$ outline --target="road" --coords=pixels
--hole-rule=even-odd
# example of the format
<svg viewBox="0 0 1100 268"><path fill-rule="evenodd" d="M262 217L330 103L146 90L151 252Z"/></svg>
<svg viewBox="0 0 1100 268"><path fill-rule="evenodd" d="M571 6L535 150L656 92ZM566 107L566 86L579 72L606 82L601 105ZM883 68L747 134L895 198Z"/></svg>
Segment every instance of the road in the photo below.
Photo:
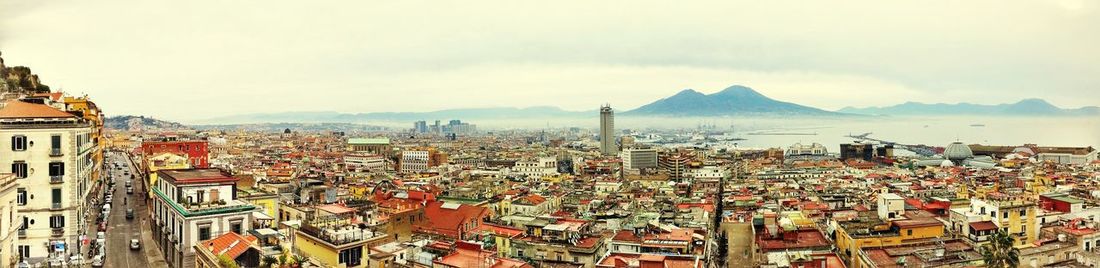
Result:
<svg viewBox="0 0 1100 268"><path fill-rule="evenodd" d="M132 179L133 194L127 194L126 187L126 181L131 180L129 175L125 175L128 171L130 175L136 174L134 168L122 154L116 153L110 153L105 168L110 171L111 179L115 180L115 185L107 190L113 192L113 198L108 222L105 267L142 268L151 267L143 252L148 245L141 244L142 250L130 250L130 243L131 239L142 241L142 226L148 221L145 202L139 197L144 192L144 186L141 179ZM127 208L133 208L134 218L129 220L125 218ZM122 169L114 168L116 162Z"/></svg>

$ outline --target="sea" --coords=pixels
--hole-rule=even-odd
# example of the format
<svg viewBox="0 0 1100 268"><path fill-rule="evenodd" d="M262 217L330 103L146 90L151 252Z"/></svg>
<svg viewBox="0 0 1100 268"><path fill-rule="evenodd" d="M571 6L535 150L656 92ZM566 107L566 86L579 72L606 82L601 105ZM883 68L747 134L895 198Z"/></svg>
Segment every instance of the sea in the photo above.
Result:
<svg viewBox="0 0 1100 268"><path fill-rule="evenodd" d="M934 146L943 146L956 141L971 144L996 145L1012 145L1035 144L1042 146L1064 146L1100 148L1100 116L1059 117L953 116L904 117L886 116L867 116L863 117L693 117L673 118L615 117L615 127L618 133L628 132L641 133L662 131L688 133L703 129L709 132L718 132L743 139L736 142L738 147L751 148L786 147L796 143L819 143L826 146L831 152L839 152L839 144L854 142L847 136L869 133L868 137L904 144L922 144ZM480 130L531 128L558 129L568 127L580 127L592 130L598 127L599 118L549 118L514 120L490 120L475 122Z"/></svg>

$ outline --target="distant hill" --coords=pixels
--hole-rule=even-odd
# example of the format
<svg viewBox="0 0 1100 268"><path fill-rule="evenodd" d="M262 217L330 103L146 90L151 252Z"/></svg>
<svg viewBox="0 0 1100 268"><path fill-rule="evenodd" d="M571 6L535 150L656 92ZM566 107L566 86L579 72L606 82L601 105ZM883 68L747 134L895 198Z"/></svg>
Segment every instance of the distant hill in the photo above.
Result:
<svg viewBox="0 0 1100 268"><path fill-rule="evenodd" d="M160 120L149 117L124 115L125 116L118 116L108 117L106 120L105 127L111 129L135 131L143 130L147 131L152 130L164 130L189 129L187 126L174 122Z"/></svg>
<svg viewBox="0 0 1100 268"><path fill-rule="evenodd" d="M272 122L295 123L312 123L317 122L340 123L363 123L373 121L389 121L448 120L453 119L468 120L491 119L513 119L559 117L594 116L596 111L588 111L580 112L563 110L557 107L539 106L526 108L483 108L451 109L426 112L388 112L364 113L314 112L293 112L249 114L215 118L201 121L206 124L243 124Z"/></svg>
<svg viewBox="0 0 1100 268"><path fill-rule="evenodd" d="M843 108L838 112L871 115L972 115L1005 116L1035 115L1040 116L1071 116L1100 115L1100 107L1090 106L1073 109L1066 109L1055 106L1044 100L1031 98L1019 101L1015 103L988 105L965 103L948 104L944 103L929 104L916 102L908 102L892 106L859 108L851 107Z"/></svg>
<svg viewBox="0 0 1100 268"><path fill-rule="evenodd" d="M704 94L692 89L686 89L674 95L623 113L625 115L660 116L720 116L743 115L788 115L803 116L842 115L842 113L832 112L792 103L774 100L765 96L750 88L738 85L734 85L716 93L710 94Z"/></svg>

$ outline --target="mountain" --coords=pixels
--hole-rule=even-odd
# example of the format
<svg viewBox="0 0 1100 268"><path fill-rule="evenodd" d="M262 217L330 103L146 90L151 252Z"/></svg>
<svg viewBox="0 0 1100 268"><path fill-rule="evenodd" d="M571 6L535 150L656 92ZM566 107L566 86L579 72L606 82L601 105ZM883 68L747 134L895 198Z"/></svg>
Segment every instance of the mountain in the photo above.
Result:
<svg viewBox="0 0 1100 268"><path fill-rule="evenodd" d="M111 129L134 131L167 130L189 129L187 126L174 122L160 120L149 117L124 115L125 116L114 116L106 118L105 127Z"/></svg>
<svg viewBox="0 0 1100 268"><path fill-rule="evenodd" d="M206 124L231 124L277 122L295 123L300 122L356 123L375 121L389 121L448 120L453 119L468 120L491 119L515 119L536 118L594 116L596 111L567 111L556 107L542 106L523 108L483 108L451 109L426 112L387 112L363 113L313 112L293 112L248 114L200 120Z"/></svg>
<svg viewBox="0 0 1100 268"><path fill-rule="evenodd" d="M691 89L686 89L674 95L623 113L625 115L658 116L719 116L742 115L796 115L800 116L809 115L819 116L824 115L844 115L842 114L787 102L778 101L767 97L750 88L738 85L734 85L719 92L707 95Z"/></svg>
<svg viewBox="0 0 1100 268"><path fill-rule="evenodd" d="M1030 98L1013 103L990 105L963 103L952 104L940 103L929 104L916 102L908 102L894 106L861 108L849 107L843 108L838 112L871 115L970 115L1015 116L1027 115L1050 116L1069 116L1100 115L1100 107L1089 106L1073 109L1060 108L1042 99Z"/></svg>

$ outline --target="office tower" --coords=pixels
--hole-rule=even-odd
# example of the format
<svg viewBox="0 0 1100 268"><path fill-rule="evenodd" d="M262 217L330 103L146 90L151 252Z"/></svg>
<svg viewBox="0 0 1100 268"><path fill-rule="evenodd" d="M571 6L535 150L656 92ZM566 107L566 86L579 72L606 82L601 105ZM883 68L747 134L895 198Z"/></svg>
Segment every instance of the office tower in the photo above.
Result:
<svg viewBox="0 0 1100 268"><path fill-rule="evenodd" d="M614 128L614 117L612 108L608 105L600 107L600 150L603 155L613 155L617 154L618 150L615 143Z"/></svg>

